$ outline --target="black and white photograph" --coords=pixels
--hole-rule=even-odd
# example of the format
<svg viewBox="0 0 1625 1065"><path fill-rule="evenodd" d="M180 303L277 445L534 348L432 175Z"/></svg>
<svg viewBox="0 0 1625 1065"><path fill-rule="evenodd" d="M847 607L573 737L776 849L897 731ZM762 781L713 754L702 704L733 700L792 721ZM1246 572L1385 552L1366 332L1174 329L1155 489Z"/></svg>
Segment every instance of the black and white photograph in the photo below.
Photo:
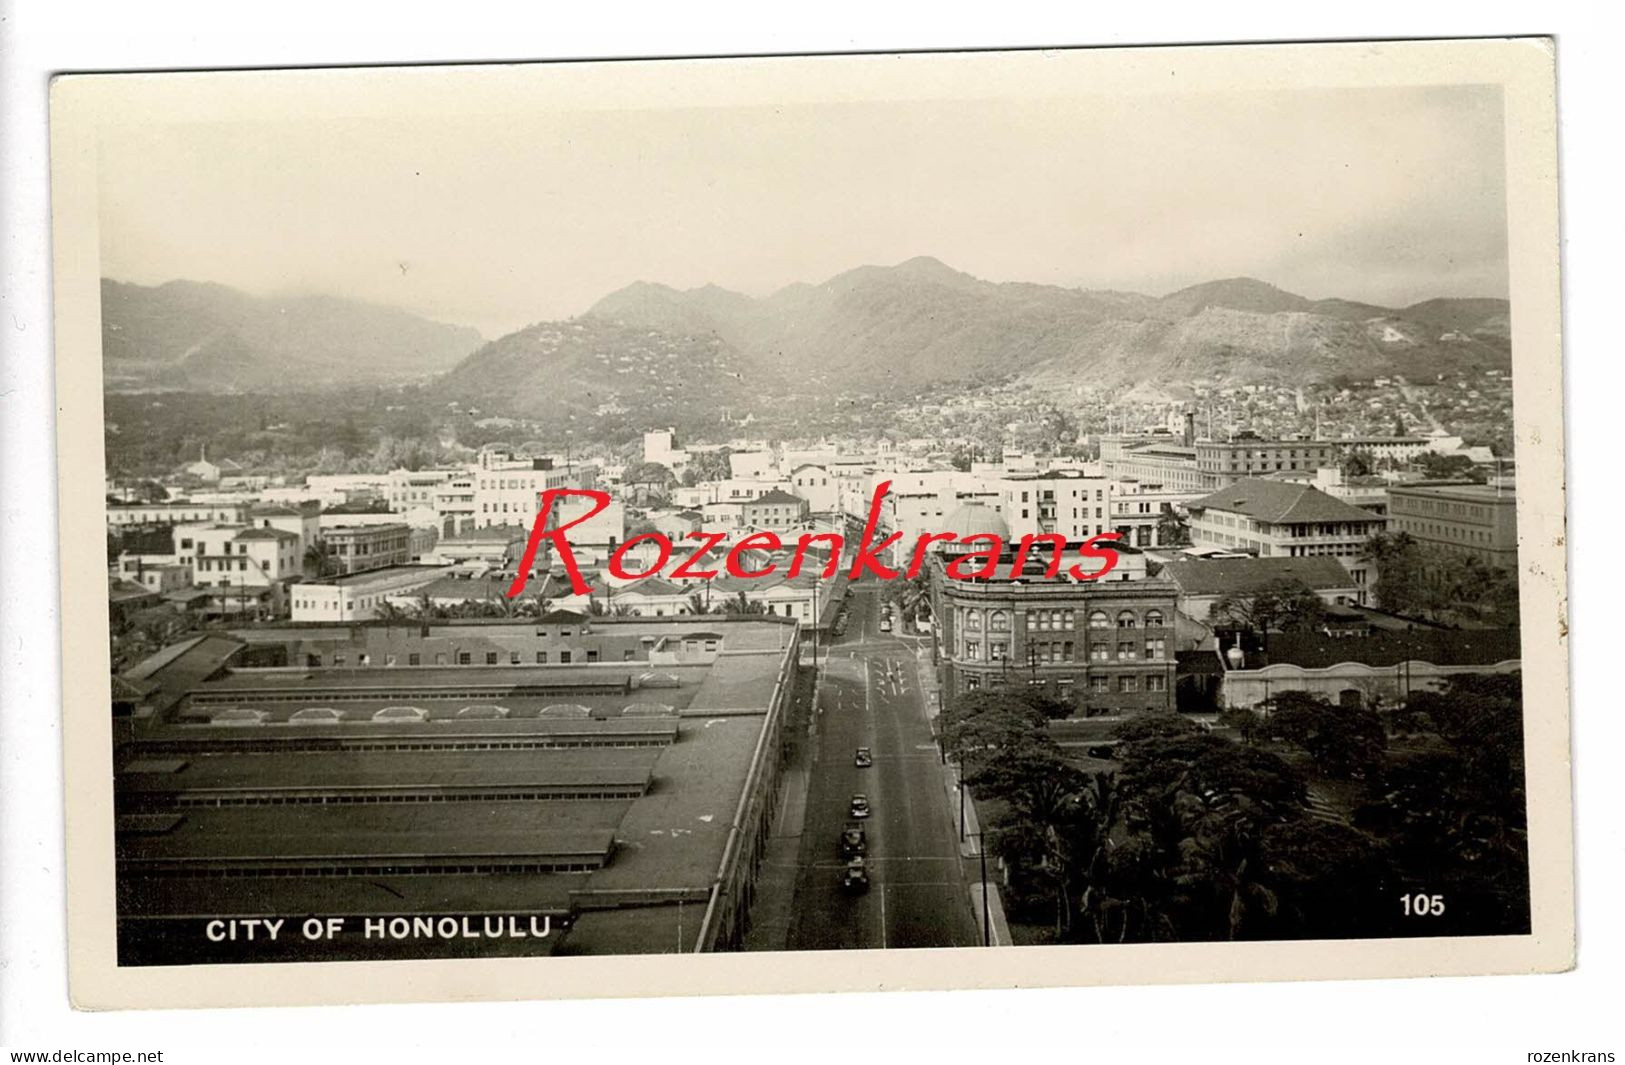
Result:
<svg viewBox="0 0 1625 1065"><path fill-rule="evenodd" d="M1566 650L1552 607L1564 597L1561 390L1551 176L1525 177L1552 153L1550 52L1537 40L1163 50L802 57L411 69L84 75L54 86L62 528L69 733L70 920L108 1006L143 999L142 973L175 975L244 1005L280 966L345 979L329 962L528 962L543 982L588 958L733 955L831 991L894 959L935 981L1013 985L1161 979L1136 947L1199 946L1169 978L1234 979L1256 963L1288 976L1561 969L1571 957Z"/></svg>

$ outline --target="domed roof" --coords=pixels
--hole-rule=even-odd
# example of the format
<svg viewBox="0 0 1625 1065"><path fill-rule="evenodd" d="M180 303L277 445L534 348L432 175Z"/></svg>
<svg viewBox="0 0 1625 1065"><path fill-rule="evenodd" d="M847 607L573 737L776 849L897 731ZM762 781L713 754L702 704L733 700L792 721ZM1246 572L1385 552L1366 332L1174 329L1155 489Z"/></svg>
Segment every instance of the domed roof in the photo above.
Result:
<svg viewBox="0 0 1625 1065"><path fill-rule="evenodd" d="M951 533L960 538L980 534L990 534L1005 538L1009 537L1008 525L996 511L979 502L969 502L958 507L945 518L942 532Z"/></svg>

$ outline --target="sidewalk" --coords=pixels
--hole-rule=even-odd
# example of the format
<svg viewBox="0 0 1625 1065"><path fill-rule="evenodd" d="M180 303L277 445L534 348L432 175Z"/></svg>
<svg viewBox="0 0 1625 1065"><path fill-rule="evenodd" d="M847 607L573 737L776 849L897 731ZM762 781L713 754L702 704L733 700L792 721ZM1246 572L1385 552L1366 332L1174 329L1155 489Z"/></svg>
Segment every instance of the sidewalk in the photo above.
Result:
<svg viewBox="0 0 1625 1065"><path fill-rule="evenodd" d="M813 710L810 714L805 740L796 744L793 755L783 771L780 799L774 814L750 912L750 925L741 948L746 951L786 950L794 912L794 899L799 869L799 855L805 817L807 795L818 720L818 700L822 696L822 660L813 685Z"/></svg>
<svg viewBox="0 0 1625 1065"><path fill-rule="evenodd" d="M990 946L1007 946L1014 945L1002 906L997 884L990 882L988 886L988 909L993 932L987 941ZM971 884L970 892L974 910L974 916L980 933L983 926L981 887L979 880Z"/></svg>
<svg viewBox="0 0 1625 1065"><path fill-rule="evenodd" d="M963 816L963 829L959 838L959 854L965 861L970 898L979 933L983 926L983 905L980 862L981 826L975 802L970 796L960 796L959 767L951 762L943 766L943 779L955 830L959 832ZM936 722L942 710L941 692L935 670L931 666L929 654L923 646L915 650L917 673L928 716L936 733ZM989 854L987 908L992 928L991 945L1011 945L1010 932L995 878L997 874L996 860Z"/></svg>
<svg viewBox="0 0 1625 1065"><path fill-rule="evenodd" d="M798 863L810 768L805 764L793 764L785 769L781 798L766 846L750 914L750 926L744 938L743 951L786 950L793 917L793 906L799 867ZM795 759L795 763L804 763L808 760L804 753Z"/></svg>

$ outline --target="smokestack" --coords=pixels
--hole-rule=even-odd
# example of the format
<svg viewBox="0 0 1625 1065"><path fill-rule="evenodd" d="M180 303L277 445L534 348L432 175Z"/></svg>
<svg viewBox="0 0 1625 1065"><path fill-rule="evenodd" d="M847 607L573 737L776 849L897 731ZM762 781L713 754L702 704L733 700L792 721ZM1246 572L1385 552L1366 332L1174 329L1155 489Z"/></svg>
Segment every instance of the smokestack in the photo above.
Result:
<svg viewBox="0 0 1625 1065"><path fill-rule="evenodd" d="M1188 447L1193 446L1195 439L1195 415L1194 411L1188 411L1184 413L1183 446Z"/></svg>

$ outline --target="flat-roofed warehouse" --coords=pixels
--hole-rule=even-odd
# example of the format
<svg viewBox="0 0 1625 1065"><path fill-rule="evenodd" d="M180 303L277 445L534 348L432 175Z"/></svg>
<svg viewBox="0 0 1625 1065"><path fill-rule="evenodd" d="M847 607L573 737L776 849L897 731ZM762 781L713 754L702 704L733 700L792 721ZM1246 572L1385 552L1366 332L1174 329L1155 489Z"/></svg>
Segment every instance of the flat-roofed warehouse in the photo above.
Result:
<svg viewBox="0 0 1625 1065"><path fill-rule="evenodd" d="M799 654L799 629L786 619L704 617L621 620L555 614L543 619L425 626L346 625L255 628L194 639L130 670L118 687L128 724L117 755L120 956L126 964L724 949L741 937L779 769L780 735ZM346 935L313 944L298 936L244 947L207 938L206 922L313 915L344 918ZM367 939L361 930L398 916L489 920L496 929L534 918L551 922L548 936L460 935ZM478 647L463 666L406 666L409 655L447 654L452 646Z"/></svg>

